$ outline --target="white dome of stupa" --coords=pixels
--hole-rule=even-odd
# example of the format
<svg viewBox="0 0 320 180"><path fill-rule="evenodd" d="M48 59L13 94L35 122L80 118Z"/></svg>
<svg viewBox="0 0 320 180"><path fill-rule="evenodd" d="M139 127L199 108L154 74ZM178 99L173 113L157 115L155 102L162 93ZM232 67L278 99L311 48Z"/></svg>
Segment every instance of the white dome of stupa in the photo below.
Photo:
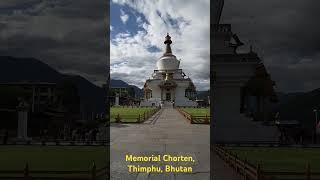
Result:
<svg viewBox="0 0 320 180"><path fill-rule="evenodd" d="M171 49L170 44L172 43L171 38L169 35L168 33L165 39L164 44L166 44L166 50L162 57L161 56L157 62L157 68L159 71L174 70L179 69L180 61L178 60L177 59L175 55L173 55Z"/></svg>

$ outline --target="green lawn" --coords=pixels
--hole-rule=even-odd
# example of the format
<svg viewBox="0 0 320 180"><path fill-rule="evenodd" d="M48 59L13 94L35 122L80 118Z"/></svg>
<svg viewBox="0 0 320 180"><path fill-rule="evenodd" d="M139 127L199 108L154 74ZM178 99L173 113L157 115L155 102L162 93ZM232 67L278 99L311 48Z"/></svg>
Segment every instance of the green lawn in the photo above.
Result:
<svg viewBox="0 0 320 180"><path fill-rule="evenodd" d="M229 149L243 159L247 158L249 162L255 165L259 162L261 163L263 169L273 171L301 171L305 170L306 163L309 162L312 171L320 171L320 149L316 148L275 148L257 147L251 148L253 147L241 147L237 148L233 147Z"/></svg>
<svg viewBox="0 0 320 180"><path fill-rule="evenodd" d="M183 108L181 109L193 116L210 116L210 108Z"/></svg>
<svg viewBox="0 0 320 180"><path fill-rule="evenodd" d="M94 161L98 170L108 165L107 159L108 151L107 147L87 146L0 146L0 170L23 170L27 162L30 170L90 170Z"/></svg>
<svg viewBox="0 0 320 180"><path fill-rule="evenodd" d="M111 122L115 122L115 118L116 118L118 114L120 115L122 123L123 122L136 122L139 115L140 113L141 117L143 117L143 113L145 113L154 109L156 108L148 107L138 108L124 107L126 108L120 107L113 107L109 109L111 114L110 120Z"/></svg>

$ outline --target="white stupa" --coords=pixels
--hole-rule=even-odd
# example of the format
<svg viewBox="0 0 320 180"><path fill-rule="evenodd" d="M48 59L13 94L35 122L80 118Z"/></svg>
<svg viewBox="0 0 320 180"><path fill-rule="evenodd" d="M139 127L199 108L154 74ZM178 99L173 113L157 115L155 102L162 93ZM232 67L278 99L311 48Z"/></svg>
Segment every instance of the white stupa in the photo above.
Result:
<svg viewBox="0 0 320 180"><path fill-rule="evenodd" d="M166 45L165 53L159 59L156 64L157 66L157 70L155 70L150 79L146 80L144 87L144 99L140 105L143 106L158 106L162 104L173 104L176 106L197 106L197 103L195 102L196 88L193 83L191 79L185 75L181 68L179 70L180 62L172 52L170 45L172 44L171 38L168 33L164 42Z"/></svg>

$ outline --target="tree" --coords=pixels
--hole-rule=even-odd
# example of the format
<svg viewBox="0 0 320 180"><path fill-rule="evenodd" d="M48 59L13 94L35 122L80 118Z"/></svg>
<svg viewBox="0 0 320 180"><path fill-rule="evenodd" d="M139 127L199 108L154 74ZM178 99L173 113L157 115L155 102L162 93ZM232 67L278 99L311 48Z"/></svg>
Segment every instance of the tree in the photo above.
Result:
<svg viewBox="0 0 320 180"><path fill-rule="evenodd" d="M78 113L80 109L80 98L78 94L78 90L77 87L72 81L68 80L62 80L57 86L57 90L58 102L57 102L60 106L64 107L65 110L70 113Z"/></svg>
<svg viewBox="0 0 320 180"><path fill-rule="evenodd" d="M0 87L0 99L1 99L0 103L0 107L3 108L15 108L19 103L19 98L29 102L31 101L32 94L32 90L25 89L22 87L16 86L4 85Z"/></svg>
<svg viewBox="0 0 320 180"><path fill-rule="evenodd" d="M134 87L131 86L130 85L127 89L129 97L135 98L135 91Z"/></svg>

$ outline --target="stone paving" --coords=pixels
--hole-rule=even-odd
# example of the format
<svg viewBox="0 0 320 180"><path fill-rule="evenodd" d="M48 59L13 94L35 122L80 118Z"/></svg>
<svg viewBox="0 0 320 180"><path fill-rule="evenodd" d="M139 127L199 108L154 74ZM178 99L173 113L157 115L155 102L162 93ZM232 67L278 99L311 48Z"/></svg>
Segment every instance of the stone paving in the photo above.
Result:
<svg viewBox="0 0 320 180"><path fill-rule="evenodd" d="M111 165L111 179L114 180L171 180L210 180L210 126L206 125L199 125L191 124L181 115L174 109L165 107L143 124L115 124L111 125L110 155ZM140 162L125 162L125 154L130 154L139 156L144 155L148 156L153 155L165 155L163 154L175 155L192 156L195 160L195 162ZM192 173L133 173L128 171L128 164L144 166L149 166L153 165L162 167L169 164L175 166L188 166L192 167L193 171ZM217 159L220 165L214 166L218 171L214 179L224 179L229 180L238 179L232 174L232 170L225 166L221 160ZM215 174L215 168L211 170L212 175Z"/></svg>

